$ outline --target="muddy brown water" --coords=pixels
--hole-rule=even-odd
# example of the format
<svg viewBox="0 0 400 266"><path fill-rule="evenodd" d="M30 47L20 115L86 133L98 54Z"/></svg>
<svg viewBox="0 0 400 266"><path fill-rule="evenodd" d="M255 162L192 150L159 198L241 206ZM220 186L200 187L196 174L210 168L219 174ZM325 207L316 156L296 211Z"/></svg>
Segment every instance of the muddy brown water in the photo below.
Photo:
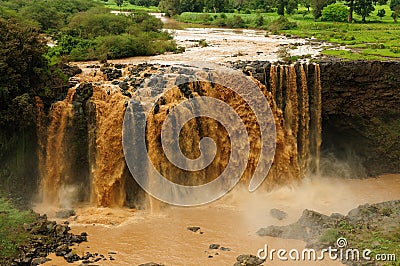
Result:
<svg viewBox="0 0 400 266"><path fill-rule="evenodd" d="M81 256L87 251L106 255L110 252L115 252L114 261L107 260L98 262L98 265L136 265L147 262L155 262L167 265L233 265L239 254L254 254L267 243L269 248L302 249L306 246L303 241L256 236L256 231L261 227L272 225L285 225L296 221L306 207L328 215L335 212L344 214L361 204L381 202L400 198L400 174L391 174L375 178L359 179L321 178L305 179L300 185L293 187L282 187L271 192L259 191L250 193L239 187L220 200L204 206L188 208L165 206L156 212L145 210L116 209L81 206L76 209L77 217L75 221L70 218L72 232L77 233L84 231L88 233L88 242L72 248ZM299 262L287 261L284 265L341 265L340 262L326 259L321 262ZM279 221L269 216L270 208L277 208L288 213L288 218ZM44 265L66 265L65 261L53 254L49 256L52 260ZM228 247L232 251L210 250L209 244L219 244L224 247ZM199 226L203 234L188 231L187 226ZM52 211L44 206L37 206L39 211L52 214ZM280 260L267 261L267 265L283 265Z"/></svg>
<svg viewBox="0 0 400 266"><path fill-rule="evenodd" d="M80 233L84 231L88 233L88 242L72 247L77 254L82 255L86 252L97 253L108 256L108 252L113 252L112 256L115 260L98 261L95 265L136 265L148 262L155 262L167 265L233 265L240 254L254 254L267 243L270 248L303 249L306 244L302 241L257 236L256 231L261 227L272 225L285 225L295 222L306 208L321 212L328 215L335 212L344 214L361 204L381 202L400 198L400 174L363 179L322 178L318 177L304 179L300 185L278 188L270 192L260 189L252 194L239 186L216 202L198 207L185 208L162 205L156 210L136 210L124 208L99 208L88 205L74 206L77 217L68 219L73 233ZM112 63L125 63L195 61L223 62L241 60L277 60L276 52L281 45L299 43L304 44L291 51L295 54L318 54L319 48L301 39L290 39L279 36L265 36L265 32L249 30L238 31L227 29L200 28L180 30L172 32L178 44L186 47L186 52L179 54L168 54L149 57L141 57L113 60ZM285 265L342 265L337 261L325 260L321 262L284 262ZM269 216L269 211L273 208L278 208L288 213L288 217L281 222ZM81 81L85 81L85 75L93 83L93 70L84 67L97 62L85 62L77 64L85 70L81 77ZM42 204L36 207L36 211L47 214L52 219L57 209ZM50 254L51 261L44 265L79 265L80 263L68 264L63 259ZM209 244L219 244L232 250L226 251L209 249ZM187 226L199 226L203 234L188 231ZM205 47L197 47L199 39L205 39L209 45ZM266 265L284 265L280 260L267 261Z"/></svg>

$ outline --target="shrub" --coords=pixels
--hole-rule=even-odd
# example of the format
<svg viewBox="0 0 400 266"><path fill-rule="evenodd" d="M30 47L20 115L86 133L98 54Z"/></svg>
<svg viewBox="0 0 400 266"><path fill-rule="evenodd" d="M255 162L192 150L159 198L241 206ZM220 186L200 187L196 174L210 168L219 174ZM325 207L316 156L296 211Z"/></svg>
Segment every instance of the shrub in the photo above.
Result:
<svg viewBox="0 0 400 266"><path fill-rule="evenodd" d="M215 18L214 24L217 26L222 27L226 26L226 22L225 19L221 18L217 18L216 20Z"/></svg>
<svg viewBox="0 0 400 266"><path fill-rule="evenodd" d="M243 28L245 25L244 21L241 16L237 15L234 15L233 18L228 20L227 25L228 26L234 28Z"/></svg>
<svg viewBox="0 0 400 266"><path fill-rule="evenodd" d="M333 4L326 6L322 11L322 20L329 21L339 22L343 22L347 20L348 14L348 9L346 6L339 4Z"/></svg>
<svg viewBox="0 0 400 266"><path fill-rule="evenodd" d="M255 25L259 27L263 26L264 24L264 20L263 16L259 14L256 18L255 21Z"/></svg>
<svg viewBox="0 0 400 266"><path fill-rule="evenodd" d="M281 30L287 30L292 29L297 27L297 26L296 22L290 22L286 17L282 16L281 17L273 21L269 24L268 29L272 32L276 34L277 33Z"/></svg>
<svg viewBox="0 0 400 266"><path fill-rule="evenodd" d="M386 12L385 9L380 9L379 11L378 9L377 16L380 17L381 19L385 16Z"/></svg>

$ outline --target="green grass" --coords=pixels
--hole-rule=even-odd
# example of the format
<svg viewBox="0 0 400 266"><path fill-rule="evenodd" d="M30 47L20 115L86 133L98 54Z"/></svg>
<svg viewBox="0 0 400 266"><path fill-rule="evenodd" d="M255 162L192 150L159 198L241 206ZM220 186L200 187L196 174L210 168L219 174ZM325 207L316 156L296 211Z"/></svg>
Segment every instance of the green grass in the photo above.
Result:
<svg viewBox="0 0 400 266"><path fill-rule="evenodd" d="M392 13L388 5L377 5L374 12L367 19L367 23L360 23L362 17L354 14L355 23L340 22L334 22L314 21L311 13L301 13L306 11L306 8L300 6L297 13L286 17L291 21L296 22L297 27L289 30L280 30L279 33L289 36L304 38L312 38L318 41L325 41L343 46L352 51L338 50L324 50L323 54L351 60L375 60L396 59L400 58L400 23L395 24L390 16ZM177 20L188 23L197 23L214 26L229 26L228 20L232 20L235 15L241 16L245 23L244 28L253 28L268 29L269 24L279 17L276 13L246 14L225 13L223 16L221 13L202 13L186 12L178 16ZM261 15L264 20L264 25L260 27L255 24L257 17ZM385 15L382 19L377 16L378 9L385 9ZM225 20L225 24L220 22Z"/></svg>
<svg viewBox="0 0 400 266"><path fill-rule="evenodd" d="M9 202L4 199L0 198L0 263L2 258L15 256L18 252L17 247L28 240L29 234L24 231L23 224L33 222L34 218L33 214L28 211L22 211L18 210L12 206Z"/></svg>

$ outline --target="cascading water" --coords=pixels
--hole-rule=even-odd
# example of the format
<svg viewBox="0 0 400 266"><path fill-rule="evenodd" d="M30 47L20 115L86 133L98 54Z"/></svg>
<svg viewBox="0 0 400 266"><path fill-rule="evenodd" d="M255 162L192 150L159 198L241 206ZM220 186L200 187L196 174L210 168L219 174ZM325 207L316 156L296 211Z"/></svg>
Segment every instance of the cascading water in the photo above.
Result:
<svg viewBox="0 0 400 266"><path fill-rule="evenodd" d="M125 199L125 181L123 177L124 173L126 167L122 147L122 124L125 108L125 104L127 97L116 91L107 90L101 87L94 87L94 91L90 101L95 117L95 123L94 128L89 137L89 142L96 147L88 150L94 150L94 154L89 154L89 157L95 157L90 159L91 169L91 176L93 188L92 200L99 206L113 206L111 205L123 206Z"/></svg>
<svg viewBox="0 0 400 266"><path fill-rule="evenodd" d="M43 202L51 204L52 203L60 201L59 194L63 185L65 185L70 177L68 171L68 167L71 163L66 159L66 155L68 152L68 144L66 139L68 122L69 124L71 121L73 108L72 101L75 91L75 87L68 90L66 98L62 101L58 101L52 105L49 115L50 122L46 130L40 129L38 130L39 134L45 133L47 137L47 141L44 148L45 157L39 155L41 175L42 176L41 193ZM41 122L38 126L43 126ZM43 138L41 135L39 139Z"/></svg>
<svg viewBox="0 0 400 266"><path fill-rule="evenodd" d="M223 86L207 82L190 82L176 87L166 93L154 84L147 84L135 92L133 96L144 102L148 101L147 108L153 108L148 117L146 143L151 161L158 171L174 182L187 185L197 185L209 182L219 175L228 164L230 152L230 141L224 128L215 120L203 117L190 120L183 128L180 135L179 144L185 156L194 160L201 154L197 144L204 137L210 137L216 142L217 150L216 157L208 167L201 171L189 173L176 167L170 163L163 152L160 142L161 127L166 115L185 98L205 95L219 99L233 107L243 121L249 134L250 155L242 180L246 181L250 179L259 160L260 148L260 130L254 115L244 101L237 95ZM268 189L278 184L286 184L298 180L308 173L318 173L319 149L321 142L321 87L319 79L319 65L270 65L266 86L254 79L266 98L274 115L276 127L276 149L274 161L263 186ZM122 147L122 123L128 97L122 94L119 87L104 80L101 85L93 86L93 94L82 107L87 113L87 154L90 184L86 186L86 193L91 195L91 202L99 206L121 206L130 201L130 189L134 186L125 162ZM77 88L71 88L64 101L56 102L50 110L48 128L37 132L45 132L47 139L41 159L42 179L41 188L44 202L61 204L59 196L63 187L71 183L76 176L71 175L69 158L73 157L68 141L70 132L67 128L74 113L74 95ZM162 82L175 84L173 79L166 79ZM157 99L157 105L152 105Z"/></svg>
<svg viewBox="0 0 400 266"><path fill-rule="evenodd" d="M321 135L322 111L321 94L320 71L319 65L315 64L309 65L298 64L289 66L281 65L270 65L269 77L267 86L278 106L282 110L284 123L285 127L288 132L296 141L296 150L297 160L291 160L292 164L299 164L299 170L302 176L309 174L319 174L320 147L322 142ZM312 68L312 71L308 71Z"/></svg>

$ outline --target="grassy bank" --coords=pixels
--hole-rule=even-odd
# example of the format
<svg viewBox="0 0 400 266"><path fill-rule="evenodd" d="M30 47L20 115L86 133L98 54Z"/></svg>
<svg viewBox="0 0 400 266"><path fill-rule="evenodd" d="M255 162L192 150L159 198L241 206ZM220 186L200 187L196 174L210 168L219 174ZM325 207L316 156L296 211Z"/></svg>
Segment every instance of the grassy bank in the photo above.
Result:
<svg viewBox="0 0 400 266"><path fill-rule="evenodd" d="M248 14L226 13L202 13L186 12L177 17L177 20L186 23L197 23L210 26L236 28L246 28L263 29L273 34L282 34L293 37L309 38L318 41L326 41L341 46L340 50L336 47L332 48L327 47L322 54L354 60L360 59L369 60L376 60L400 58L400 44L398 41L400 38L400 24L395 24L390 16L391 12L388 5L377 6L375 11L367 19L367 23L361 23L361 16L354 15L355 23L339 22L314 21L312 14L303 7L298 10L296 14L290 15L286 15L287 20L292 23L294 27L279 26L274 23L279 17L276 13L258 13ZM378 9L384 9L386 12L383 18L377 17Z"/></svg>
<svg viewBox="0 0 400 266"><path fill-rule="evenodd" d="M24 223L31 223L34 219L34 214L29 211L21 211L13 207L7 200L0 198L0 265L5 257L12 257L18 254L18 247L28 241L29 235L23 227Z"/></svg>

